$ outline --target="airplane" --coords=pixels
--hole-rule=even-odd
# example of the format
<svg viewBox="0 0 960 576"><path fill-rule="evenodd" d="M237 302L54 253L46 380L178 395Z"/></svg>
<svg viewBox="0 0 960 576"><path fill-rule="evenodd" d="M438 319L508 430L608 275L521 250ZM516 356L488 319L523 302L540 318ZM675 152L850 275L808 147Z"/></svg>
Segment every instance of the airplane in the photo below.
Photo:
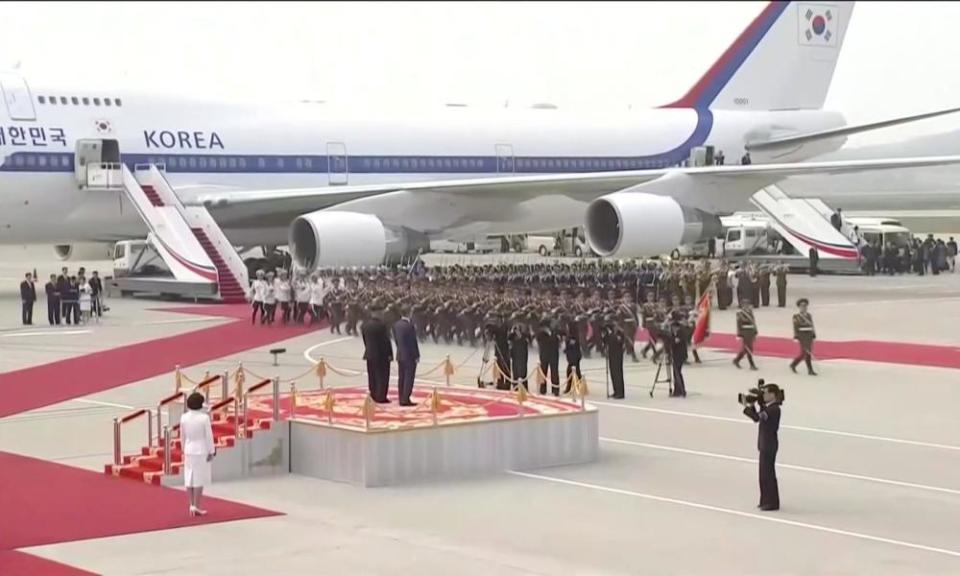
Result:
<svg viewBox="0 0 960 576"><path fill-rule="evenodd" d="M572 114L556 108L481 110L454 106L400 115L313 102L292 104L234 103L110 90L82 91L63 86L31 84L21 72L0 75L5 104L0 111L0 244L61 244L60 256L82 258L84 246L144 237L149 228L122 189L90 185L88 170L95 166L156 167L185 206L205 207L233 246L288 246L298 268L374 265L426 249L431 239L583 227L592 250L604 257L651 256L717 233L722 215L744 209L755 191L792 176L828 175L947 165L960 162L957 156L808 162L804 160L840 149L849 135L956 112L952 109L850 127L841 113L822 109L853 11L853 2L772 2L768 3L683 98L660 107L617 114L600 111ZM684 165L709 147L734 160L750 154L751 163L701 166Z"/></svg>

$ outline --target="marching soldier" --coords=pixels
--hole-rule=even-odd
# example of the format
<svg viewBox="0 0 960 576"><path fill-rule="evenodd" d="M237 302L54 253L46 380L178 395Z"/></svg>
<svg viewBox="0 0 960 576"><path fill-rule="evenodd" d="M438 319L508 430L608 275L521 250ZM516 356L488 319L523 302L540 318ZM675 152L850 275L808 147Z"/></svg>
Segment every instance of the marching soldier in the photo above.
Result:
<svg viewBox="0 0 960 576"><path fill-rule="evenodd" d="M699 310L697 306L693 304L693 299L688 295L682 309L684 312L687 326L685 332L689 351L692 355L696 364L702 364L696 346L693 342L693 337L699 314Z"/></svg>
<svg viewBox="0 0 960 576"><path fill-rule="evenodd" d="M751 370L757 370L754 360L753 350L754 346L754 342L757 335L757 328L751 302L748 300L743 302L743 306L737 313L736 321L737 323L737 335L741 340L741 349L732 362L739 369L741 360L746 356L749 362Z"/></svg>
<svg viewBox="0 0 960 576"><path fill-rule="evenodd" d="M725 263L720 266L717 274L716 281L717 300L719 309L724 311L729 306L732 300L732 290L728 282L728 269Z"/></svg>
<svg viewBox="0 0 960 576"><path fill-rule="evenodd" d="M646 294L646 300L642 308L642 319L644 328L647 330L648 338L647 343L640 353L645 359L649 350L653 350L656 355L657 333L655 320L657 307L655 302L654 293L649 290Z"/></svg>
<svg viewBox="0 0 960 576"><path fill-rule="evenodd" d="M788 268L782 261L775 269L778 300L778 307L786 307L787 276Z"/></svg>
<svg viewBox="0 0 960 576"><path fill-rule="evenodd" d="M800 353L790 364L791 369L795 374L797 365L802 361L806 363L809 375L816 375L812 365L812 346L816 336L812 315L808 311L809 300L805 298L801 298L796 302L799 310L793 317L794 338L798 341L800 348Z"/></svg>

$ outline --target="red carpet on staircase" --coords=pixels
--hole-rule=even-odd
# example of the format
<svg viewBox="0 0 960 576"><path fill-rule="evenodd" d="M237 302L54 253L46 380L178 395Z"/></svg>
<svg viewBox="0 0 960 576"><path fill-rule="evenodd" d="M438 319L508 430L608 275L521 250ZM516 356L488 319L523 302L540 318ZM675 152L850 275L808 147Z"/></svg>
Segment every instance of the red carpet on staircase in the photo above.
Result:
<svg viewBox="0 0 960 576"><path fill-rule="evenodd" d="M0 510L2 514L0 525L0 549L6 550L173 528L279 515L279 513L214 498L204 498L203 506L210 513L203 517L189 517L186 492L113 477L96 472L0 451Z"/></svg>
<svg viewBox="0 0 960 576"><path fill-rule="evenodd" d="M234 317L236 321L183 334L133 344L25 369L0 374L0 418L106 390L173 371L175 365L188 366L220 358L304 334L312 330L304 327L254 326L249 325L249 306L239 304L176 309L172 310L194 314Z"/></svg>

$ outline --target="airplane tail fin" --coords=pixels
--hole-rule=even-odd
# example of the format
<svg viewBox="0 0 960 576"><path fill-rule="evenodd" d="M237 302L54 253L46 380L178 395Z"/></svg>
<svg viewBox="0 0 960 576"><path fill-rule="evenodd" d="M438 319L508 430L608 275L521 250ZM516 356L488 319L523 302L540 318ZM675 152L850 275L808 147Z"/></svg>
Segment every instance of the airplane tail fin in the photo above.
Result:
<svg viewBox="0 0 960 576"><path fill-rule="evenodd" d="M762 110L820 109L824 103L852 14L854 1L822 2L791 2L771 1L690 90L680 99L663 107L675 108Z"/></svg>

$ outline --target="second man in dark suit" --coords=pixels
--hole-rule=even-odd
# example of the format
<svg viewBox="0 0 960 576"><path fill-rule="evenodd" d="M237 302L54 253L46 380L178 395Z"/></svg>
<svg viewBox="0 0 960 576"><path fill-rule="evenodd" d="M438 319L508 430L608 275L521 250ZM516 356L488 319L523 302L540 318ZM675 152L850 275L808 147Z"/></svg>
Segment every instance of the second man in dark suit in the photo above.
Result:
<svg viewBox="0 0 960 576"><path fill-rule="evenodd" d="M398 382L399 402L401 406L411 406L415 405L410 399L413 390L417 364L420 358L420 354L416 332L410 320L408 310L402 310L400 319L393 326L393 333L396 344L396 353L398 365Z"/></svg>

